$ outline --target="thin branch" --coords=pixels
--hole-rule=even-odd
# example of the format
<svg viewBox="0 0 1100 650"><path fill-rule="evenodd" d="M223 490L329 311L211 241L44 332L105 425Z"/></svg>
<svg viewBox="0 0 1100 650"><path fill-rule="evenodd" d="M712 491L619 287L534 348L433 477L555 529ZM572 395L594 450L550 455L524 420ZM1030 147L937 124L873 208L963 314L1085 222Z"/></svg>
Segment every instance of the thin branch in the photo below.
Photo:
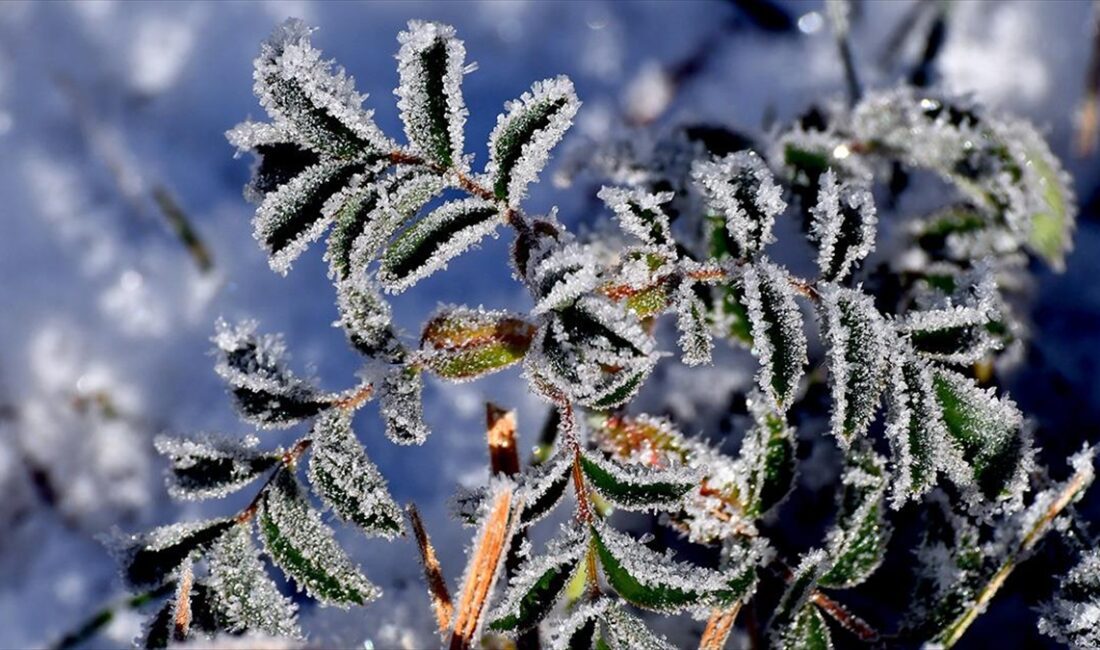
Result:
<svg viewBox="0 0 1100 650"><path fill-rule="evenodd" d="M741 600L728 608L713 610L700 640L699 650L721 650L725 647L737 616L742 606Z"/></svg>
<svg viewBox="0 0 1100 650"><path fill-rule="evenodd" d="M418 510L413 504L409 504L406 509L410 519L419 550L432 605L436 618L438 631L441 636L446 634L449 629L454 610L454 606L439 562Z"/></svg>
<svg viewBox="0 0 1100 650"><path fill-rule="evenodd" d="M881 638L880 633L862 619L854 614L844 606L821 592L816 590L811 596L812 601L845 629L857 636L862 642L874 642Z"/></svg>
<svg viewBox="0 0 1100 650"><path fill-rule="evenodd" d="M180 577L178 581L173 618L173 636L176 641L185 641L188 635L192 620L191 598L194 579L193 570L189 559L183 563Z"/></svg>
<svg viewBox="0 0 1100 650"><path fill-rule="evenodd" d="M516 416L514 411L507 411L491 403L486 403L487 439L490 456L490 465L492 474L502 474L508 476L513 476L519 473L520 468L516 437Z"/></svg>
<svg viewBox="0 0 1100 650"><path fill-rule="evenodd" d="M174 591L174 584L168 583L137 595L128 597L116 603L109 605L94 613L72 631L64 635L55 645L51 646L55 650L69 650L78 646L88 640L113 620L119 611L128 610L136 610Z"/></svg>

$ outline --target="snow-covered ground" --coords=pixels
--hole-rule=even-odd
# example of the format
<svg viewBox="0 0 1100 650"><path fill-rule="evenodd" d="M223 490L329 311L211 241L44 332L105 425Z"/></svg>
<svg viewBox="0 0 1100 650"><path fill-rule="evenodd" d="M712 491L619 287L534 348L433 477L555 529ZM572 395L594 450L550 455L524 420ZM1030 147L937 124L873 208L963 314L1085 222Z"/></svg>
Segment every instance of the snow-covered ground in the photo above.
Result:
<svg viewBox="0 0 1100 650"><path fill-rule="evenodd" d="M319 249L308 252L285 279L271 272L251 233L252 208L241 196L250 161L234 158L223 133L245 117L263 115L252 94L251 61L273 26L292 15L320 28L313 42L352 73L385 131L401 133L394 103L396 35L411 17L454 23L479 69L465 79L469 150L480 151L502 105L538 79L567 73L584 101L571 140L598 139L621 129L626 116L713 122L759 133L766 119L787 120L815 99L843 92L843 72L816 2L780 2L799 22L795 32L779 35L753 28L726 2L521 2L321 4L273 1L248 3L0 2L0 495L0 647L42 646L55 640L99 607L124 593L101 536L232 509L233 504L176 504L167 499L151 441L158 432L250 433L235 416L207 353L215 319L255 318L265 331L284 333L299 369L311 369L334 389L353 383L357 360L333 324L337 312ZM1082 92L1093 27L1089 2L956 2L941 64L943 86L1039 122L1073 173L1082 204L1093 202L1100 164L1070 158L1073 110ZM1039 445L1061 456L1100 435L1100 284L1100 228L1094 214L1085 209L1065 275L1040 270L1032 318L1038 347L1016 381L1014 396L1042 425ZM532 443L546 411L513 372L463 386L428 384L426 417L434 432L422 448L395 447L387 442L371 408L357 419L358 431L400 501L419 503L449 574L457 577L468 533L446 515L456 485L476 485L486 478L482 407L487 399L518 410L524 444ZM384 601L353 611L306 609L306 624L318 646L431 646L430 615L411 541L364 540L350 529L341 535L370 578L388 590ZM394 301L396 320L410 332L441 301L520 309L528 298L508 276L502 238ZM909 3L864 1L852 45L866 83L893 84L900 70L881 67L883 44ZM749 376L671 367L662 371L666 387L694 374L682 392L665 395L665 405L689 413L704 409ZM171 230L155 197L167 194L179 205L211 252L214 271L204 274ZM544 183L534 187L529 205L536 212L558 204L566 222L591 222L591 198ZM110 623L98 644L127 645L139 629L136 615L123 615ZM701 72L672 88L663 75L701 49L707 52ZM1009 600L1000 611L1002 615L1034 604ZM917 43L900 55L903 63L915 56ZM273 445L286 436L262 434Z"/></svg>

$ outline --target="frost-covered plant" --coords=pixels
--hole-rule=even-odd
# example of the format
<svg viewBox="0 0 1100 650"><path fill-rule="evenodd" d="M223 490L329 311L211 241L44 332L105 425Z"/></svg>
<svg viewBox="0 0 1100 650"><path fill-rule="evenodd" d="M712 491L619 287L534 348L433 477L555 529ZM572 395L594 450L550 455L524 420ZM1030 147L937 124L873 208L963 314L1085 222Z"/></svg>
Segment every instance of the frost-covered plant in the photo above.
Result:
<svg viewBox="0 0 1100 650"><path fill-rule="evenodd" d="M834 598L868 579L884 560L892 512L915 501L929 513L913 604L898 638L952 645L1004 580L1093 479L1091 449L1074 458L1071 479L1025 498L1036 460L1024 418L1010 398L985 385L1000 352L1022 336L1003 286L1023 269L1026 250L1058 266L1073 234L1074 200L1060 166L1031 126L909 88L872 94L852 107L813 112L762 148L714 152L685 141L641 157L629 151L597 161L619 184L598 191L623 233L575 236L553 216L527 215L522 201L581 105L565 77L537 82L498 117L485 167L477 171L464 145L466 48L449 26L415 21L400 35L398 104L407 142L393 141L376 127L349 78L311 46L307 27L290 20L264 44L255 66L255 91L272 121L242 123L228 134L233 145L258 157L247 195L258 202L254 234L282 274L308 246L328 231L326 258L348 342L364 357L363 384L329 393L289 370L283 344L250 324L217 326L218 369L245 420L265 429L309 425L309 432L287 449L264 451L255 439L160 439L157 447L171 462L170 491L179 498L218 498L262 479L254 500L234 516L159 529L132 539L124 562L127 580L169 597L150 625L148 645L218 630L298 637L294 603L271 581L260 552L308 596L328 605L364 605L380 594L341 549L315 502L370 535L402 535L404 519L351 427L354 411L377 397L387 436L397 444L420 444L429 433L421 403L422 376L464 382L520 363L530 388L554 407L557 433L529 468L503 471L483 491L462 497L460 515L481 526L456 610L419 517L413 517L440 626L454 647L470 647L485 635L507 634L529 647L541 632L553 648L656 648L669 646L634 611L709 615L703 647L722 648L741 608L765 579L785 585L764 627L773 644L784 647L831 647L829 618L867 642L880 636ZM673 314L684 364L711 364L716 338L749 349L760 364L748 403L753 422L734 457L680 431L672 420L627 409L663 355L655 323ZM782 558L758 528L792 490L797 468L795 418L808 388L827 377L828 429L844 456L834 524L819 544L795 558ZM382 292L403 293L500 229L511 229L514 278L530 291L533 307L525 314L446 305L427 320L415 345L398 335ZM930 171L952 190L946 208L908 219L882 255L877 198L883 177ZM654 513L692 542L722 549L718 567L698 566L656 551L607 520L614 509ZM800 215L817 271L802 278L771 257L776 223ZM564 500L571 484L575 512L540 553L521 539ZM1042 625L1058 634L1075 634L1060 618L1077 592L1063 595ZM488 605L506 564L508 583Z"/></svg>

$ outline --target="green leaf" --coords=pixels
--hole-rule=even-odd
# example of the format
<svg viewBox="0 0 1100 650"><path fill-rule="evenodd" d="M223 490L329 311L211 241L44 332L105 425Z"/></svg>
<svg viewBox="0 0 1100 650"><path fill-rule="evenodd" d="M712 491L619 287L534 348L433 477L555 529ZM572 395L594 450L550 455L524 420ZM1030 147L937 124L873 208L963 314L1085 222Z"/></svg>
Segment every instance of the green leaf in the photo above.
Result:
<svg viewBox="0 0 1100 650"><path fill-rule="evenodd" d="M259 451L254 448L257 439L253 437L240 442L209 436L192 440L158 436L154 442L157 452L169 458L168 489L172 497L184 499L220 498L247 485L279 462L280 454Z"/></svg>
<svg viewBox="0 0 1100 650"><path fill-rule="evenodd" d="M490 156L486 171L491 180L495 198L508 201L509 206L515 207L526 193L527 186L536 179L548 159L550 150L561 140L580 104L570 80L564 76L537 82L518 99L505 105L506 113L498 117L497 124L490 136L489 146Z"/></svg>
<svg viewBox="0 0 1100 650"><path fill-rule="evenodd" d="M638 190L631 190L604 186L597 195L610 208L614 211L623 230L650 245L662 247L675 247L675 242L671 234L670 219L661 206L674 198L674 192L665 192L654 194Z"/></svg>
<svg viewBox="0 0 1100 650"><path fill-rule="evenodd" d="M571 477L572 459L568 454L559 454L554 458L534 467L531 475L524 476L522 493L524 506L520 519L521 525L529 526L539 521L552 511L561 500Z"/></svg>
<svg viewBox="0 0 1100 650"><path fill-rule="evenodd" d="M574 529L566 529L563 535L551 541L545 554L526 561L510 581L502 602L488 618L488 629L500 632L518 633L531 629L544 619L553 609L573 574L586 554L587 547L584 532Z"/></svg>
<svg viewBox="0 0 1100 650"><path fill-rule="evenodd" d="M318 418L313 429L313 441L309 464L309 479L322 501L346 521L353 522L369 534L391 538L403 534L402 513L388 491L385 479L374 464L370 461L351 428L352 413L335 408Z"/></svg>
<svg viewBox="0 0 1100 650"><path fill-rule="evenodd" d="M713 346L707 319L706 308L695 287L692 283L685 281L678 287L676 300L677 326L680 332L679 345L682 351L682 359L686 365L702 365L711 363Z"/></svg>
<svg viewBox="0 0 1100 650"><path fill-rule="evenodd" d="M1025 460L1030 453L1029 442L1024 436L1022 415L1011 400L998 398L992 389L983 390L970 379L946 369L936 369L932 375L935 394L943 413L943 421L952 440L958 444L970 469L973 481L986 498L997 499L1013 496L1021 491L1026 483L1024 474Z"/></svg>
<svg viewBox="0 0 1100 650"><path fill-rule="evenodd" d="M755 420L754 425L747 433L742 443L737 462L743 470L739 473L744 479L743 494L739 495L743 513L750 518L762 517L782 501L793 487L796 470L796 446L794 429L788 426L784 416L768 406L767 402L757 394L750 395L750 408Z"/></svg>
<svg viewBox="0 0 1100 650"><path fill-rule="evenodd" d="M613 603L612 599L600 596L592 600L583 600L575 603L567 617L552 622L548 627L550 632L549 647L553 650L593 650L593 648L607 648L606 642L598 636L602 615Z"/></svg>
<svg viewBox="0 0 1100 650"><path fill-rule="evenodd" d="M831 425L833 434L845 448L855 439L865 434L875 415L883 388L888 354L887 326L870 297L859 291L828 285L820 291L823 328L823 341L827 348L830 376L830 389L833 402Z"/></svg>
<svg viewBox="0 0 1100 650"><path fill-rule="evenodd" d="M791 281L786 271L764 260L747 267L742 276L742 286L752 328L753 354L759 359L761 368L757 380L763 390L780 410L785 411L792 402L807 361L807 344L802 314L795 300Z"/></svg>
<svg viewBox="0 0 1100 650"><path fill-rule="evenodd" d="M407 136L414 151L443 167L462 166L463 128L468 113L461 90L465 64L465 49L463 43L455 37L455 28L437 23L414 20L409 22L409 29L398 36L401 48L398 54L400 83L395 92Z"/></svg>
<svg viewBox="0 0 1100 650"><path fill-rule="evenodd" d="M948 445L946 429L943 423L941 410L933 389L931 374L926 363L909 354L892 356L889 366L890 378L887 384L887 401L886 436L890 443L893 458L892 505L897 509L908 499L921 497L935 485L940 463L939 457L945 453Z"/></svg>
<svg viewBox="0 0 1100 650"><path fill-rule="evenodd" d="M395 366L387 371L379 391L380 410L386 425L386 434L392 442L403 445L422 444L429 433L423 419L423 408L422 395L423 383L421 371L413 366Z"/></svg>
<svg viewBox="0 0 1100 650"><path fill-rule="evenodd" d="M820 585L837 588L850 588L865 581L881 564L891 532L884 518L884 497L887 485L884 459L871 452L856 452L849 461L849 466L843 476L837 520L828 537L829 569L817 580Z"/></svg>
<svg viewBox="0 0 1100 650"><path fill-rule="evenodd" d="M446 308L427 322L421 336L421 362L438 375L446 379L459 380L471 379L501 370L522 360L531 344L536 331L535 326L518 317L502 312L490 312L462 307Z"/></svg>
<svg viewBox="0 0 1100 650"><path fill-rule="evenodd" d="M492 203L479 199L464 199L444 204L397 236L383 254L378 275L379 281L386 290L393 293L401 292L445 266L453 258L464 252L480 240L494 231L501 219L496 206Z"/></svg>
<svg viewBox="0 0 1100 650"><path fill-rule="evenodd" d="M782 190L775 182L772 174L762 159L754 151L746 150L708 161L695 161L691 171L692 180L705 201L708 214L722 217L726 232L721 238L722 251L737 259L748 259L760 253L766 245L775 240L772 231L776 216L787 208L782 196Z"/></svg>
<svg viewBox="0 0 1100 650"><path fill-rule="evenodd" d="M337 324L343 328L350 342L355 349L366 357L390 363L401 363L407 358L408 352L398 338L391 322L392 315L390 307L381 297L365 275L361 274L337 283L337 301L340 318Z"/></svg>
<svg viewBox="0 0 1100 650"><path fill-rule="evenodd" d="M828 567L829 559L825 551L819 549L806 553L788 579L787 589L781 597L773 613L771 621L768 626L775 641L782 646L790 629L794 628L801 614L806 607L814 607L810 600L817 587L819 578Z"/></svg>
<svg viewBox="0 0 1100 650"><path fill-rule="evenodd" d="M1034 148L1027 152L1028 169L1034 174L1041 193L1041 208L1031 215L1031 228L1027 239L1031 249L1057 270L1064 269L1064 256L1071 246L1071 240L1076 218L1076 200L1070 187L1068 177L1051 153L1045 142L1039 140Z"/></svg>
<svg viewBox="0 0 1100 650"><path fill-rule="evenodd" d="M832 650L833 646L830 633L825 619L820 610L814 604L806 604L799 613L789 628L783 632L781 647L785 650Z"/></svg>
<svg viewBox="0 0 1100 650"><path fill-rule="evenodd" d="M362 605L380 596L381 591L367 580L353 564L334 539L332 531L323 523L320 515L309 504L303 495L299 484L290 471L280 471L270 487L265 491L259 510L258 522L265 549L276 565L313 597L325 603L339 606Z"/></svg>
<svg viewBox="0 0 1100 650"><path fill-rule="evenodd" d="M610 605L602 615L607 642L611 650L672 650L676 648L664 638L657 635L648 628L641 619L629 613L619 605Z"/></svg>
<svg viewBox="0 0 1100 650"><path fill-rule="evenodd" d="M242 523L233 527L212 548L210 554L210 589L213 603L224 619L226 630L232 633L254 632L281 637L299 638L301 633L297 625L297 607L292 600L282 594L267 573L252 538L252 524Z"/></svg>
<svg viewBox="0 0 1100 650"><path fill-rule="evenodd" d="M171 525L158 528L143 535L132 537L123 553L124 576L131 585L137 587L159 585L187 559L193 555L203 553L235 523L230 517L199 522Z"/></svg>
<svg viewBox="0 0 1100 650"><path fill-rule="evenodd" d="M698 474L686 468L658 469L636 464L622 464L604 458L596 453L585 451L580 456L581 467L590 484L599 494L616 507L629 510L658 510L677 509L684 496L700 483Z"/></svg>

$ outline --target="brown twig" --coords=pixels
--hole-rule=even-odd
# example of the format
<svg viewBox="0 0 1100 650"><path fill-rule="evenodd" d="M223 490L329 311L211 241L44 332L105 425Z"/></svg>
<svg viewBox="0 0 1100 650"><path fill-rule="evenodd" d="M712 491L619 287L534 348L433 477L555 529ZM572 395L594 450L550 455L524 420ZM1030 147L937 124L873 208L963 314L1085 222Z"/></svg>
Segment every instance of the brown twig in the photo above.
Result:
<svg viewBox="0 0 1100 650"><path fill-rule="evenodd" d="M175 640L180 641L186 640L192 620L191 597L194 576L190 561L185 561L182 567L177 588L173 619L173 636Z"/></svg>
<svg viewBox="0 0 1100 650"><path fill-rule="evenodd" d="M699 650L722 650L725 646L737 616L743 604L739 601L729 608L713 610L700 640Z"/></svg>
<svg viewBox="0 0 1100 650"><path fill-rule="evenodd" d="M413 504L408 504L407 509L419 550L433 610L437 621L437 628L441 636L446 634L450 627L454 606L439 562L418 510Z"/></svg>
<svg viewBox="0 0 1100 650"><path fill-rule="evenodd" d="M854 634L861 640L865 642L874 642L880 638L880 633L862 619L849 611L846 607L819 591L815 591L809 599L845 629Z"/></svg>
<svg viewBox="0 0 1100 650"><path fill-rule="evenodd" d="M466 572L466 578L454 617L454 623L450 646L451 650L468 650L473 647L476 636L480 628L489 594L499 572L500 565L515 529L515 522L519 518L514 516L513 491L511 486L505 485L498 490L483 528L481 537L471 556Z"/></svg>
<svg viewBox="0 0 1100 650"><path fill-rule="evenodd" d="M261 501L267 490L283 470L287 468L293 468L297 461L313 442L310 438L301 438L289 449L282 455L281 466L270 474L253 499L234 519L239 523L244 523L251 520L258 510Z"/></svg>

